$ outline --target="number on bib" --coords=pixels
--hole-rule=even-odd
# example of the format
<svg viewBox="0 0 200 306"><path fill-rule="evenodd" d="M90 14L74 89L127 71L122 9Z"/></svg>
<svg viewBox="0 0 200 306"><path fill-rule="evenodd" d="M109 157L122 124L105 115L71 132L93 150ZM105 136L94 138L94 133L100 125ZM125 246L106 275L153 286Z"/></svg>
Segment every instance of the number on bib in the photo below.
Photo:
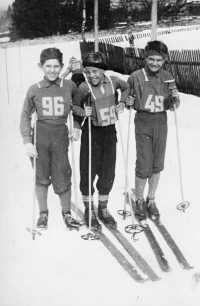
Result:
<svg viewBox="0 0 200 306"><path fill-rule="evenodd" d="M54 116L52 115L60 116L64 114L64 110L63 97L61 96L59 97L53 97L55 98L49 97L44 97L42 98L43 114L45 116Z"/></svg>
<svg viewBox="0 0 200 306"><path fill-rule="evenodd" d="M72 68L73 70L80 69L81 68L80 63L74 63L73 65L72 63Z"/></svg>
<svg viewBox="0 0 200 306"><path fill-rule="evenodd" d="M52 116L53 114L53 102L51 97L44 97L42 98L43 114L45 116Z"/></svg>
<svg viewBox="0 0 200 306"><path fill-rule="evenodd" d="M55 97L54 100L54 114L57 116L63 115L64 111L63 97L62 96L60 97Z"/></svg>
<svg viewBox="0 0 200 306"><path fill-rule="evenodd" d="M155 101L152 101L152 99L153 95L149 95L147 100L145 104L145 109L150 110L150 112L159 112L164 111L164 104L163 106L164 97L162 96L157 96L156 94L155 99Z"/></svg>
<svg viewBox="0 0 200 306"><path fill-rule="evenodd" d="M114 124L116 121L117 120L115 111L115 107L114 105L109 108L106 108L100 109L100 113L102 121L102 126L107 126L111 124Z"/></svg>

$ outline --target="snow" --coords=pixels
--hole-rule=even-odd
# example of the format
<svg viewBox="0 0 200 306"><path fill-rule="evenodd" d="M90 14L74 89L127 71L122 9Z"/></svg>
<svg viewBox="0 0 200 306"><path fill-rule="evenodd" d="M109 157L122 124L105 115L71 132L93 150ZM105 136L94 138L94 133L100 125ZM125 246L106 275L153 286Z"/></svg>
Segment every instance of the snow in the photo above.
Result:
<svg viewBox="0 0 200 306"><path fill-rule="evenodd" d="M168 137L165 164L165 168L161 176L156 198L161 214L162 220L188 261L194 268L190 270L182 270L175 257L155 227L150 225L162 248L171 267L171 271L167 273L161 271L144 234L140 233L138 242L132 242L130 235L125 233L124 227L131 223L130 219L123 220L117 213L118 209L123 209L124 175L124 167L118 122L117 124L118 138L116 177L113 189L110 195L109 209L117 221L121 231L162 279L156 282L149 281L142 284L135 282L103 245L100 241L84 241L80 236L89 232L85 226L78 232L67 231L61 216L59 200L50 186L48 199L49 211L49 227L47 231L41 231L42 235L32 240L31 234L25 228L32 228L33 184L33 172L28 158L25 153L19 131L19 119L23 101L28 86L41 78L41 74L37 68L37 60L38 54L45 46L20 48L21 64L18 60L19 49L15 48L8 49L9 61L7 65L7 75L5 63L2 58L1 73L3 77L0 86L1 103L0 108L1 169L0 173L1 185L0 228L1 245L0 254L0 306L62 306L66 305L99 306L122 305L129 306L169 306L200 306L200 287L194 275L200 272L200 262L199 258L200 242L198 235L200 231L200 224L199 220L200 210L199 200L200 172L199 154L200 144L200 127L199 123L200 103L200 98L191 95L181 94L181 107L177 110L178 122L178 133L180 146L184 193L184 200L188 200L191 204L184 214L175 207L182 201L180 187L176 132L173 112L168 112ZM130 187L134 187L135 149L134 132L134 111L131 123L129 167L129 177ZM126 109L120 116L120 121L124 137L123 141L126 149L126 142L129 113ZM105 233L133 265L146 278L123 248L108 231L104 228ZM76 177L79 183L79 150L80 142L75 142ZM71 48L65 48L67 54L65 63L71 56L74 44ZM80 191L78 191L79 206L83 210ZM36 219L38 216L38 208L36 204ZM94 198L97 204L97 192ZM78 54L76 47L74 53ZM6 77L9 81L7 87ZM190 43L192 39L190 31ZM69 155L71 160L71 149Z"/></svg>
<svg viewBox="0 0 200 306"><path fill-rule="evenodd" d="M200 30L199 28L191 30L190 27L185 27L185 28L184 31L180 32L173 32L174 28L166 27L168 28L161 28L157 31L161 33L157 36L157 39L163 42L168 46L169 50L196 50L200 49ZM144 48L146 44L151 38L149 34L150 32L149 30L145 30L139 33L145 37L135 38L134 43L135 47L138 48ZM129 47L129 43L127 39L122 39L125 41L112 43L115 45L123 47ZM176 29L182 28L183 29L184 27L176 27ZM163 34L167 29L168 33ZM123 38L126 36L122 34ZM148 36L144 36L147 35L148 33ZM188 29L190 30L185 30Z"/></svg>
<svg viewBox="0 0 200 306"><path fill-rule="evenodd" d="M163 42L168 46L169 50L187 50L200 49L200 42L199 38L200 34L200 28L196 30L183 32L174 32L169 34L159 35L157 39L162 41ZM135 47L140 48L144 48L146 44L150 39L149 37L145 37L145 38L136 39L135 42ZM191 37L192 35L192 39L191 41Z"/></svg>

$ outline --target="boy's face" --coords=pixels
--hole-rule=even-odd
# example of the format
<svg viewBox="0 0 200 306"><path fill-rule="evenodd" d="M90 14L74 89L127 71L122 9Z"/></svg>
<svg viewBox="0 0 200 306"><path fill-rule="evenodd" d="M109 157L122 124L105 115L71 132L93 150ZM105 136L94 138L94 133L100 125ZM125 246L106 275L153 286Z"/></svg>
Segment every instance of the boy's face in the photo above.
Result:
<svg viewBox="0 0 200 306"><path fill-rule="evenodd" d="M164 63L164 58L162 56L158 55L153 55L149 56L145 59L147 67L149 68L149 70L155 73L161 69Z"/></svg>
<svg viewBox="0 0 200 306"><path fill-rule="evenodd" d="M88 80L88 82L94 86L98 86L100 84L104 77L104 70L94 67L85 67L84 71Z"/></svg>
<svg viewBox="0 0 200 306"><path fill-rule="evenodd" d="M46 60L43 65L40 63L38 64L41 69L43 70L45 78L50 81L54 81L58 78L61 71L63 67L57 59L48 59L50 60Z"/></svg>

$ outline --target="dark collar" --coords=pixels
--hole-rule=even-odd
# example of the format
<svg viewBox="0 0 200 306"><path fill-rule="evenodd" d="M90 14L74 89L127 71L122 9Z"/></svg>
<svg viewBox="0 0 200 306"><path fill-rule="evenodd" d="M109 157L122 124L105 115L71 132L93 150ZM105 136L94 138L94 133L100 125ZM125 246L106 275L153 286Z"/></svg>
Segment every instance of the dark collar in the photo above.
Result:
<svg viewBox="0 0 200 306"><path fill-rule="evenodd" d="M52 85L53 84L57 84L55 85L60 86L61 80L60 78L57 78L55 81L51 82L44 77L44 79L40 82L40 86L42 87L46 87L46 88Z"/></svg>
<svg viewBox="0 0 200 306"><path fill-rule="evenodd" d="M110 83L110 82L109 78L105 75L104 76L103 83Z"/></svg>
<svg viewBox="0 0 200 306"><path fill-rule="evenodd" d="M154 73L149 69L147 65L146 64L145 69L146 75L152 76L153 78L153 76L158 77L160 76L160 69L158 72Z"/></svg>

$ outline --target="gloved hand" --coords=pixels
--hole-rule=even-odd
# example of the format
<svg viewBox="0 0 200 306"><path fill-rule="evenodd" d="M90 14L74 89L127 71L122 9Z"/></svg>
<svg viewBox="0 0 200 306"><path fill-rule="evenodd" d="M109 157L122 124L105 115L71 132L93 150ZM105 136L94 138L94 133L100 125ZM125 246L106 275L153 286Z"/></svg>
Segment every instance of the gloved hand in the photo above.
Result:
<svg viewBox="0 0 200 306"><path fill-rule="evenodd" d="M29 157L34 157L34 155L37 159L38 158L38 154L35 148L34 149L34 145L32 143L28 143L24 145L25 147L26 152Z"/></svg>
<svg viewBox="0 0 200 306"><path fill-rule="evenodd" d="M73 141L77 141L80 137L80 129L77 129L75 127L69 135L70 140Z"/></svg>

